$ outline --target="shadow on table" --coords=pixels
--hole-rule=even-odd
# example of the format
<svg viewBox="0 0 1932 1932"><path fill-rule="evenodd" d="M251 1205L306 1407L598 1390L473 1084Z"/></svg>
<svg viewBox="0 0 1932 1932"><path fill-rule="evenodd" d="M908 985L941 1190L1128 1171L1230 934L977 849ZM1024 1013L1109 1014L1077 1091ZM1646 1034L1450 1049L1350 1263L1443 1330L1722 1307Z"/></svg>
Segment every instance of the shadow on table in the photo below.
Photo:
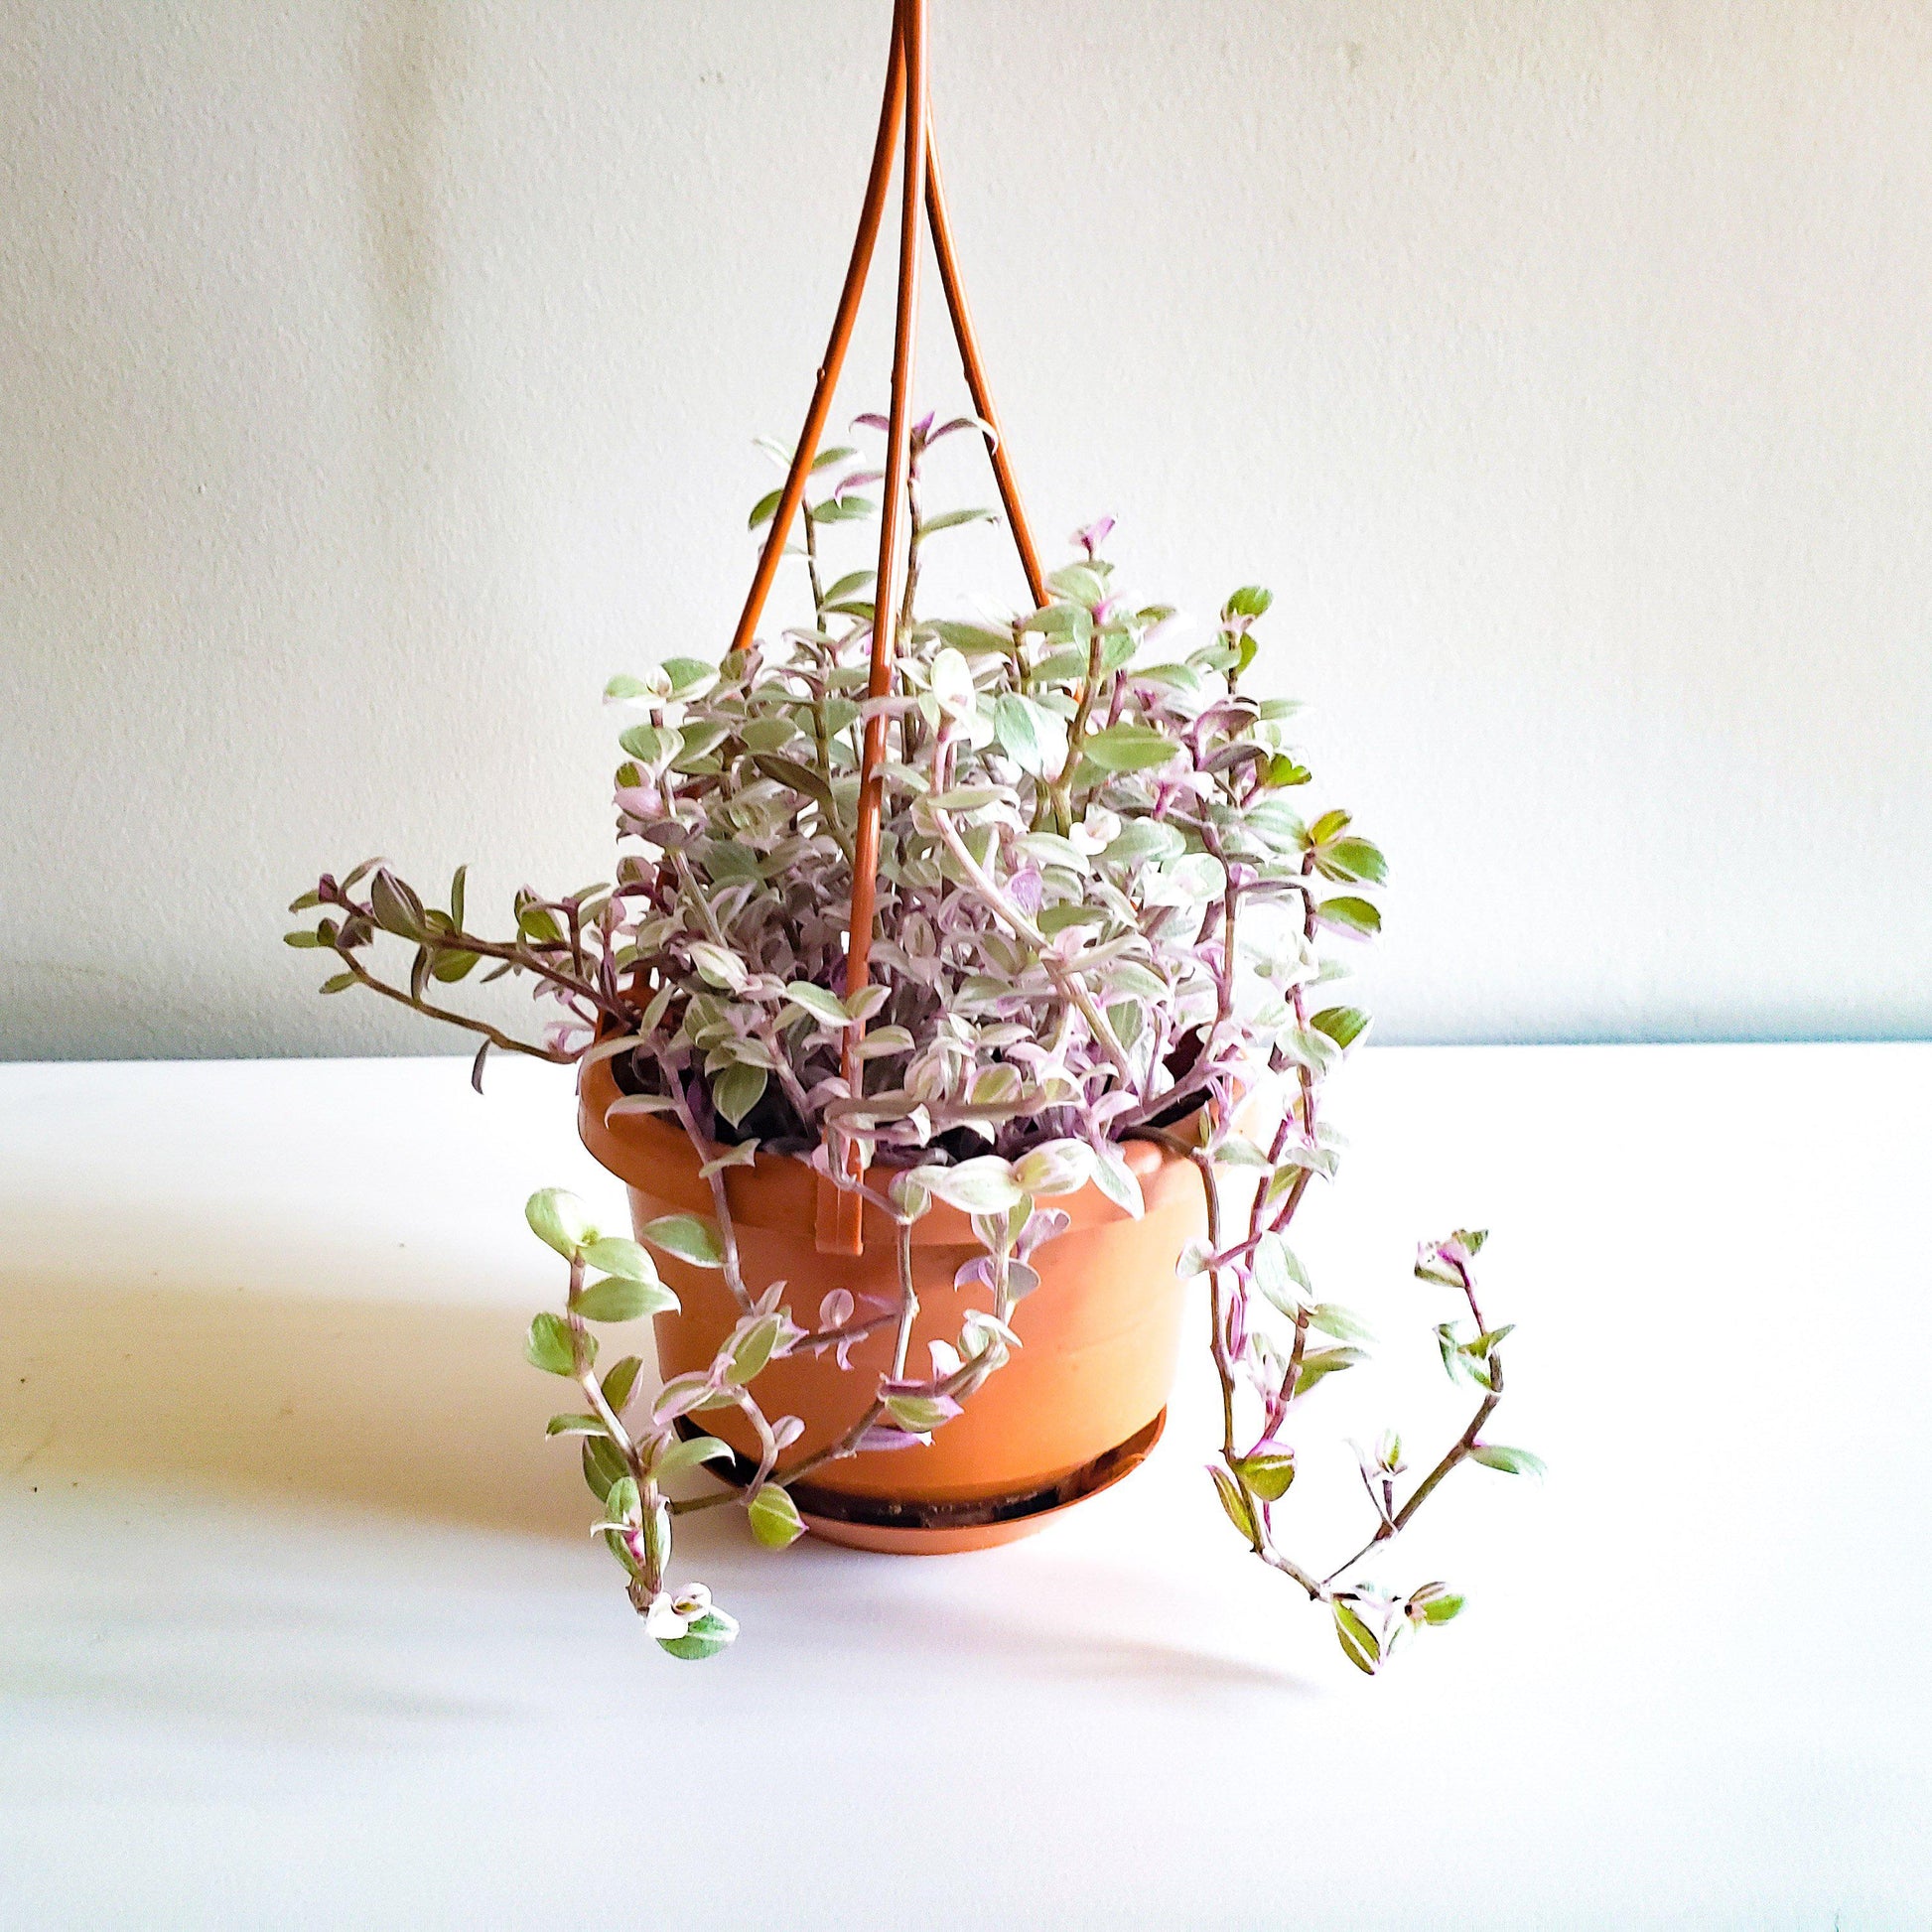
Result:
<svg viewBox="0 0 1932 1932"><path fill-rule="evenodd" d="M546 1416L569 1405L566 1385L532 1370L521 1356L525 1315L509 1310L312 1295L243 1287L110 1286L77 1273L24 1270L0 1277L0 1480L13 1489L108 1475L169 1479L279 1501L350 1504L479 1528L582 1540L590 1506L572 1447L544 1439ZM1307 1688L1285 1674L1155 1637L995 1611L986 1602L902 1601L875 1570L881 1560L813 1544L774 1567L723 1512L692 1518L680 1538L707 1577L822 1658L850 1647L856 1663L878 1651L868 1618L890 1602L897 1635L890 1648L910 1661L981 1659L1026 1671L1191 1686ZM643 1331L611 1334L605 1352L649 1351Z"/></svg>
<svg viewBox="0 0 1932 1932"><path fill-rule="evenodd" d="M312 1297L245 1287L199 1289L105 1285L83 1278L16 1274L0 1278L0 1477L24 1484L72 1472L186 1477L275 1497L362 1504L489 1528L581 1537L586 1496L571 1451L543 1438L545 1417L568 1404L564 1384L533 1372L520 1353L525 1316L503 1310Z"/></svg>

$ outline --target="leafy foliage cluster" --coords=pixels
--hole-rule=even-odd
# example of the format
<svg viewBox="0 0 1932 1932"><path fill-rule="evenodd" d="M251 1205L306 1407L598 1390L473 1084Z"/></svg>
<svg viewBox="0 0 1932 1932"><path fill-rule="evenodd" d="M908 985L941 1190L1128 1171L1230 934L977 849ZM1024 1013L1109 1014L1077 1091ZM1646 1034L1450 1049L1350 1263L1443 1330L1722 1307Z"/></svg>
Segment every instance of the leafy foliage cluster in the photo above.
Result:
<svg viewBox="0 0 1932 1932"><path fill-rule="evenodd" d="M1011 1315L1040 1279L1031 1259L1067 1221L1045 1202L1092 1183L1132 1215L1143 1205L1122 1143L1148 1137L1198 1163L1209 1197L1210 1234L1178 1263L1208 1284L1226 1430L1212 1477L1226 1515L1255 1552L1330 1609L1344 1653L1373 1671L1402 1631L1448 1620L1461 1600L1439 1584L1395 1597L1304 1569L1278 1548L1273 1515L1294 1480L1293 1405L1362 1357L1360 1322L1314 1293L1286 1236L1311 1182L1333 1174L1340 1150L1320 1110L1324 1079L1369 1029L1365 1011L1334 996L1350 945L1378 932L1385 859L1339 806L1311 811L1293 702L1244 689L1271 598L1253 586L1233 593L1204 641L1182 650L1173 610L1127 599L1105 552L1110 519L1081 531L1043 606L999 622L925 617L918 604L923 546L990 511L921 512L922 461L931 446L983 424L917 424L908 486L910 562L900 608L881 620L866 569L828 579L820 547L837 526L870 518L878 476L846 448L821 455L801 530L810 620L717 663L678 656L607 688L627 713L613 790L620 850L614 881L557 898L519 892L507 933L472 930L461 870L441 907L376 861L296 900L320 917L288 940L336 956L325 993L359 987L482 1034L476 1076L492 1045L563 1062L611 1057L625 1111L674 1115L699 1154L718 1213L643 1229L649 1242L724 1274L743 1315L708 1375L672 1382L638 1421L635 1359L598 1379L591 1323L676 1306L637 1243L596 1235L565 1196L534 1196L531 1223L572 1267L565 1311L532 1326L531 1359L582 1384L589 1406L552 1429L586 1435L585 1467L651 1632L676 1656L708 1655L731 1640L729 1616L665 1583L674 1514L725 1498L670 1499L662 1480L714 1452L677 1437L679 1416L731 1404L752 1420L766 1452L737 1492L760 1541L783 1544L801 1527L785 1485L828 1458L928 1441L1018 1345ZM798 1158L874 1200L900 1229L900 1305L881 1311L825 1303L812 1328L740 1273L723 1172L762 1155ZM1417 1272L1464 1299L1475 1329L1439 1328L1446 1367L1483 1389L1478 1419L1401 1505L1402 1446L1387 1436L1362 1462L1378 1547L1462 1459L1521 1469L1535 1460L1479 1439L1501 1390L1501 1330L1484 1327L1470 1266L1481 1237L1462 1233L1426 1248ZM797 1419L767 1419L751 1387L769 1360L897 1327L896 1359L857 1427L829 1449L781 1467ZM935 1197L967 1210L987 1251L972 1279L986 1300L920 1376L905 1361L914 1308L907 1233ZM877 934L865 983L844 983L866 734L882 737ZM447 1003L471 976L527 980L544 1022L527 1040ZM896 631L892 689L866 696L874 622ZM410 963L390 976L375 961L397 941Z"/></svg>

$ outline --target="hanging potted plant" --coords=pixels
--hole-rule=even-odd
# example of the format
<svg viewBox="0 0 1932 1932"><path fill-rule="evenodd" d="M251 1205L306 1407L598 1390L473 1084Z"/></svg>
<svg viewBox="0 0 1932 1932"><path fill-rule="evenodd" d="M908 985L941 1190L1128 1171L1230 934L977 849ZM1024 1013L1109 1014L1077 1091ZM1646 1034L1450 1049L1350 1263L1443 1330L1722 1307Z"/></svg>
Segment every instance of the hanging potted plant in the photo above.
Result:
<svg viewBox="0 0 1932 1932"><path fill-rule="evenodd" d="M1289 1242L1304 1197L1337 1163L1321 1104L1325 1077L1369 1026L1335 991L1349 948L1377 932L1384 858L1341 808L1310 809L1291 702L1248 692L1268 593L1237 590L1204 642L1178 650L1171 609L1127 597L1108 554L1109 519L1078 532L1068 564L1041 575L964 306L927 121L922 5L900 0L866 207L817 391L782 484L752 513L768 534L731 648L613 680L606 697L627 710L614 791L620 851L613 883L555 899L522 891L501 933L471 924L460 870L442 906L373 861L296 900L319 917L288 940L336 956L325 993L360 988L480 1034L476 1082L491 1045L578 1066L582 1138L630 1192L632 1235L595 1229L572 1196L540 1191L526 1214L568 1269L560 1306L532 1320L527 1355L578 1392L550 1433L576 1438L607 1541L651 1635L675 1657L714 1655L737 1627L701 1587L673 1581L673 1523L692 1510L742 1506L759 1543L782 1548L808 1527L835 1540L893 1552L971 1549L1022 1535L1134 1467L1162 1431L1186 1296L1206 1294L1223 1428L1210 1475L1221 1509L1252 1551L1329 1612L1344 1653L1372 1673L1406 1632L1453 1617L1462 1599L1439 1582L1386 1592L1357 1574L1461 1462L1534 1470L1535 1458L1484 1435L1503 1390L1503 1338L1479 1303L1475 1232L1426 1244L1415 1271L1447 1300L1437 1331L1446 1369L1474 1390L1469 1426L1414 1477L1393 1433L1361 1454L1370 1513L1362 1549L1333 1569L1292 1555L1280 1524L1309 1391L1363 1359L1357 1318L1315 1293ZM1028 604L999 625L926 613L919 593L924 547L990 512L923 501L925 454L955 435L985 442L1028 585ZM898 317L890 413L858 419L885 455L820 446L901 137ZM928 223L976 413L914 420L911 392L921 214ZM527 1039L450 1004L466 980L526 980L547 1023ZM659 1373L598 1359L601 1325L653 1316ZM764 604L785 555L799 558L799 622L761 632ZM835 573L842 526L878 517L871 567ZM724 1484L684 1494L700 1466Z"/></svg>

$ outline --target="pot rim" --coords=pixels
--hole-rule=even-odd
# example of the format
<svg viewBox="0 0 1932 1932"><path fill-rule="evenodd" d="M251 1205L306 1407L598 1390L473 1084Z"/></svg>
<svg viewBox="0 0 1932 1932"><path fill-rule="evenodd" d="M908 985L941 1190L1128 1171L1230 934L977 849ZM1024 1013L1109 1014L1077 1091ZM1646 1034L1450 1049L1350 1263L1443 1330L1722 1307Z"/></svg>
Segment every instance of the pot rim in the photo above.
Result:
<svg viewBox="0 0 1932 1932"><path fill-rule="evenodd" d="M589 1152L612 1173L641 1194L708 1213L713 1207L709 1182L700 1175L698 1156L684 1130L650 1113L606 1118L611 1104L622 1097L607 1057L583 1064L579 1076L579 1133ZM787 1234L811 1234L816 1208L818 1173L797 1156L759 1152L749 1165L727 1169L722 1175L734 1222L741 1227ZM1149 1215L1168 1204L1176 1193L1204 1186L1193 1160L1157 1143L1138 1140L1116 1144L1140 1182ZM1090 1181L1073 1193L1047 1197L1047 1204L1070 1215L1069 1233L1136 1220ZM911 1230L914 1246L980 1246L968 1213L937 1200ZM894 1223L869 1201L865 1205L866 1239L892 1240Z"/></svg>

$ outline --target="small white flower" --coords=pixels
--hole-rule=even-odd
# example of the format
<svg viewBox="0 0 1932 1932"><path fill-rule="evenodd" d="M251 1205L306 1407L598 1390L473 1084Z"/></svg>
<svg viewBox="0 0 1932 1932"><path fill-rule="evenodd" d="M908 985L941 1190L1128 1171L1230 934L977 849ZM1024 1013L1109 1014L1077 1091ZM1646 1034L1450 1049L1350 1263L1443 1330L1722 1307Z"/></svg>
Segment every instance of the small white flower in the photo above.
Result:
<svg viewBox="0 0 1932 1932"><path fill-rule="evenodd" d="M711 1596L708 1587L694 1583L674 1593L660 1590L653 1597L645 1614L645 1631L651 1637L660 1641L680 1639L687 1633L689 1626L711 1610Z"/></svg>
<svg viewBox="0 0 1932 1932"><path fill-rule="evenodd" d="M951 1344L942 1340L932 1340L929 1346L935 1377L944 1378L956 1374L962 1366L961 1356Z"/></svg>
<svg viewBox="0 0 1932 1932"><path fill-rule="evenodd" d="M1073 826L1069 833L1069 842L1082 853L1091 856L1103 851L1121 835L1121 821L1115 813L1097 805L1090 805L1079 823Z"/></svg>

